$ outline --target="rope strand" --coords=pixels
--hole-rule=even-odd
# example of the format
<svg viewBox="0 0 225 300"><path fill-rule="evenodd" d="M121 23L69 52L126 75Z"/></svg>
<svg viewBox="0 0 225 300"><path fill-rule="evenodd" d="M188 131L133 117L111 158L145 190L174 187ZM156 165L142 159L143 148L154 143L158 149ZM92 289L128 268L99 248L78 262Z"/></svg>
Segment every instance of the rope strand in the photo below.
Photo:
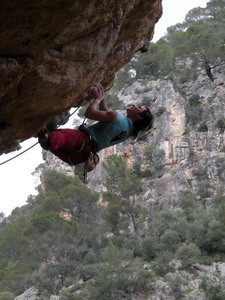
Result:
<svg viewBox="0 0 225 300"><path fill-rule="evenodd" d="M1 163L0 164L1 165L2 165L12 160L21 155L32 148L39 143L37 142L31 146L20 153L13 157Z"/></svg>
<svg viewBox="0 0 225 300"><path fill-rule="evenodd" d="M7 160L2 162L1 164L0 162L0 166L14 159L23 154L38 144L38 142L36 142L36 143L26 149L20 153ZM80 108L79 105L72 114L70 114L69 118ZM58 128L60 125L57 127Z"/></svg>

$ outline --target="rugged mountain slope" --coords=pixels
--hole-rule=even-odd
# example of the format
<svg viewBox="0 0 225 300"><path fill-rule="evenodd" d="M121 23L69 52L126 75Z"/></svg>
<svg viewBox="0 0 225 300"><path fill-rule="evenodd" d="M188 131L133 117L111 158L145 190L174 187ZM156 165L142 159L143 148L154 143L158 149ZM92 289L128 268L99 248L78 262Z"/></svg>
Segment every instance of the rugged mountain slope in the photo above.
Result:
<svg viewBox="0 0 225 300"><path fill-rule="evenodd" d="M154 129L149 135L143 136L136 141L118 145L109 152L121 154L140 176L144 175L142 179L144 194L138 197L138 203L146 209L149 222L160 211L169 207L173 211L180 211L180 196L185 191L192 193L192 200L196 203L203 203L201 211L208 211L212 205L215 196L224 185L225 177L224 128L224 95L225 91L222 72L213 83L200 71L195 81L191 78L182 84L165 78L161 80L136 82L122 91L120 98L125 105L131 102L150 105L156 117ZM187 299L191 300L198 299L213 299L220 294L222 300L224 296L224 262L218 261L207 265L191 262L189 268L185 268L182 261L173 260L164 262L165 257L161 257L160 261L169 272L148 282L148 288L144 291L150 300L161 299ZM204 233L208 228L209 223L196 223L195 218L195 225L187 223L186 226L192 226L192 233L196 235L197 240L196 244L201 243L202 236L199 235L199 224ZM104 171L99 165L91 181L91 185L101 188L104 178ZM31 299L37 295L37 289L31 288L15 299ZM47 155L46 160L50 167L56 168L61 171L63 170L61 161L52 163L51 156ZM77 295L82 291L77 288L77 282L63 291ZM153 266L151 262L142 266L142 271L152 272ZM165 253L169 253L170 241L175 234L168 239L168 249L164 246ZM153 233L149 227L149 237L153 237ZM210 241L212 247L217 247L213 240ZM62 299L58 295L51 295L56 299ZM214 230L213 235L218 236L218 230ZM216 220L212 220L211 226L215 225ZM144 299L141 295L134 299ZM183 226L183 235L187 234ZM132 250L135 246L135 241L131 246ZM184 257L189 257L186 250ZM102 156L109 154L103 151ZM71 170L65 169L67 174ZM151 252L151 242L149 246ZM146 227L150 226L146 223Z"/></svg>
<svg viewBox="0 0 225 300"><path fill-rule="evenodd" d="M175 82L170 80L163 80L151 81L144 84L143 82L136 83L128 88L121 96L121 100L126 103L135 102L145 104L148 100L155 115L155 124L153 132L149 135L145 142L138 141L131 147L129 144L124 151L123 145L118 146L117 152L124 153L132 166L136 162L141 161L141 170L151 170L152 175L148 178L144 178L143 182L146 192L143 199L158 209L168 207L176 207L180 193L185 190L196 192L199 198L207 198L209 201L225 183L224 173L225 169L224 165L225 159L224 146L224 97L225 93L224 78L224 74L219 74L213 83L206 77L204 73L199 72L199 76L194 80L189 80L184 83L179 85ZM149 145L152 147L151 153L148 157L144 154ZM206 193L199 193L200 190L206 191Z"/></svg>
<svg viewBox="0 0 225 300"><path fill-rule="evenodd" d="M199 76L194 81L191 79L182 84L166 79L146 82L142 80L134 83L122 91L119 96L125 107L130 103L134 103L150 106L155 116L154 130L142 139L127 142L101 152L101 160L108 155L117 153L123 155L129 167L134 167L138 162L141 172L151 172L142 181L145 188L145 195L142 199L157 209L168 207L176 207L179 196L182 191L187 190L198 192L201 184L205 184L209 200L225 182L225 157L224 150L225 146L224 127L225 114L224 109L224 100L225 90L223 74L219 74L213 83L203 72L199 72ZM91 175L90 186L101 188L104 178L105 170L99 165ZM49 153L45 154L47 165L62 171L62 162L55 158ZM149 147L151 153L148 157L146 153ZM69 174L68 166L65 170Z"/></svg>
<svg viewBox="0 0 225 300"><path fill-rule="evenodd" d="M102 1L83 0L77 1L68 0L47 2L41 1L14 0L1 3L0 60L0 72L1 76L0 91L0 128L1 134L0 153L13 151L18 147L19 142L34 136L55 114L72 106L76 106L83 101L90 86L100 81L107 90L113 83L115 72L123 65L128 62L136 51L145 51L149 41L153 35L155 25L162 13L161 0L154 0L146 1L142 0Z"/></svg>

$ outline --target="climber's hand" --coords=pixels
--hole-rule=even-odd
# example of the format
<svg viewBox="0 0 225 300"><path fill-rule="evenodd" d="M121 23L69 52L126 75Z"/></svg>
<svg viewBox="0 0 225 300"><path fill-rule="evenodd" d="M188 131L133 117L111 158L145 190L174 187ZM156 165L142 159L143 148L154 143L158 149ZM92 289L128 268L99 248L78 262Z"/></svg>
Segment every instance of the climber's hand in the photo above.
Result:
<svg viewBox="0 0 225 300"><path fill-rule="evenodd" d="M97 99L101 101L104 99L104 91L103 87L99 84L97 85L96 85L91 88L91 92L94 99Z"/></svg>

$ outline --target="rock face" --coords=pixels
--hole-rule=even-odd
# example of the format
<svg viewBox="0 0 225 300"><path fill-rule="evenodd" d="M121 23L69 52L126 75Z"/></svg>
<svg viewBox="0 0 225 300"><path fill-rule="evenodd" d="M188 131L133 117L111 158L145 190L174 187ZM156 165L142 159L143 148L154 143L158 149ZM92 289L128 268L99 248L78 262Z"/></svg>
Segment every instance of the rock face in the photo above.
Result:
<svg viewBox="0 0 225 300"><path fill-rule="evenodd" d="M189 191L196 194L196 201L204 201L206 207L209 207L217 193L225 184L225 117L224 108L225 90L224 73L219 73L213 83L200 70L199 75L193 80L186 81L178 86L175 81L164 78L160 80L139 80L125 88L119 95L120 100L126 105L132 103L143 105L149 105L155 116L154 130L144 138L133 141L129 140L114 147L101 152L102 159L109 154L116 153L123 155L129 167L138 162L142 171L151 171L150 175L142 178L144 195L140 195L137 200L139 204L147 209L149 215L165 208L171 208L175 210L179 209L179 197L183 191ZM219 290L225 295L225 262L218 262L207 265L193 264L190 269L182 270L182 261L170 261L172 271L150 283L145 298L151 300L158 300L162 299L173 300L179 299L194 300L216 299L211 297L207 289ZM89 184L96 190L102 190L105 174L101 164L93 171L94 175ZM49 167L56 168L58 172L62 170L62 162L53 160L51 156L46 154L46 162ZM147 158L145 152L146 148L153 146L153 154ZM198 114L190 114L194 109ZM151 266L146 265L146 269L151 270ZM196 102L193 108L192 104L194 100ZM224 122L219 126L219 120ZM55 295L50 299L57 299ZM225 296L218 296L218 300ZM68 167L64 172L68 173ZM138 297L134 299L144 299Z"/></svg>
<svg viewBox="0 0 225 300"><path fill-rule="evenodd" d="M36 288L32 287L31 287L22 294L14 299L17 300L33 300L37 299L38 290Z"/></svg>
<svg viewBox="0 0 225 300"><path fill-rule="evenodd" d="M109 89L113 83L115 72L122 66L129 61L136 51L145 51L147 46L153 35L155 24L162 14L161 0L110 0L106 1L88 0L57 0L47 2L43 0L13 0L1 2L0 61L0 72L1 76L0 89L0 129L1 133L0 154L9 152L18 148L20 142L33 136L57 113L73 106L77 106L85 101L85 96L90 86L100 81L105 89Z"/></svg>

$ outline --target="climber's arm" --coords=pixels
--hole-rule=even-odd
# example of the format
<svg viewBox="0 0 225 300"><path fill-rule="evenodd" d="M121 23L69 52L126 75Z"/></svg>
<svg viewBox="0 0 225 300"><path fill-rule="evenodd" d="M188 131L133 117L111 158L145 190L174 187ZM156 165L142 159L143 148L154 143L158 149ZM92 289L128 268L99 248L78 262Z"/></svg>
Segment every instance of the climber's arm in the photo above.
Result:
<svg viewBox="0 0 225 300"><path fill-rule="evenodd" d="M101 102L101 100L97 99L95 99L89 106L86 111L85 116L87 118L92 120L101 121L110 121L114 119L117 115L118 114L114 111L110 110L105 110L107 111L100 110Z"/></svg>
<svg viewBox="0 0 225 300"><path fill-rule="evenodd" d="M87 118L98 121L109 121L113 120L116 116L117 114L115 111L109 110L106 104L104 97L104 89L100 86L102 85L96 85L98 86L92 88L93 99L94 98L95 99L89 106L86 111L85 116Z"/></svg>
<svg viewBox="0 0 225 300"><path fill-rule="evenodd" d="M104 99L100 102L99 107L99 109L102 111L109 111L109 110L106 103L105 99L103 98Z"/></svg>

